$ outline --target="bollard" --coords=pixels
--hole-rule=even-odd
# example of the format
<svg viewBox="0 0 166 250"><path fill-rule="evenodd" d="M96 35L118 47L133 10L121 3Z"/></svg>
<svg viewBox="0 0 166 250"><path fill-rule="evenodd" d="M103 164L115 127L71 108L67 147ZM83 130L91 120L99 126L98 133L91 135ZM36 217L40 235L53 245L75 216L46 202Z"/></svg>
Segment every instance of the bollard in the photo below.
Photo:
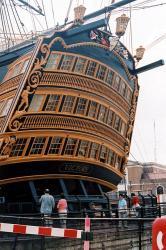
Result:
<svg viewBox="0 0 166 250"><path fill-rule="evenodd" d="M88 218L88 215L85 219L85 233L88 232L90 232L90 218ZM84 243L84 250L89 250L90 248L90 244L89 240L85 240Z"/></svg>

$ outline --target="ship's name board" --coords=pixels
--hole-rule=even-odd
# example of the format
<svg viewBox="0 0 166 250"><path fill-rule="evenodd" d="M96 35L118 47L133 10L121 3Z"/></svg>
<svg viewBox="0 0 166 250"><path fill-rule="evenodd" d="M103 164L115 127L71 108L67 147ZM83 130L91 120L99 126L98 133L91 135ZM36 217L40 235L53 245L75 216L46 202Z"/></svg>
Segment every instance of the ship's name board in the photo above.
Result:
<svg viewBox="0 0 166 250"><path fill-rule="evenodd" d="M70 173L68 172L73 173L79 173L88 174L90 169L88 166L80 166L70 165L66 165L64 166L60 166L59 168L59 172L63 172Z"/></svg>

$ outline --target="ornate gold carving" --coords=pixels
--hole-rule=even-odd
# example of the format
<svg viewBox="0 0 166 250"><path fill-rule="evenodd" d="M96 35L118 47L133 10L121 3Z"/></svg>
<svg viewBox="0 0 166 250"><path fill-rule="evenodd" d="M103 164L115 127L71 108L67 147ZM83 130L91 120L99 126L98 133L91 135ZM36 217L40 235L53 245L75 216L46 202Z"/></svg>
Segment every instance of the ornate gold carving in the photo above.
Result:
<svg viewBox="0 0 166 250"><path fill-rule="evenodd" d="M24 112L28 107L29 103L28 98L30 94L34 93L35 90L39 84L43 73L43 67L47 62L48 57L49 57L52 45L56 42L60 42L63 46L65 49L72 48L83 46L88 46L99 47L110 50L109 49L108 47L97 43L91 42L76 43L76 44L67 45L64 40L60 37L56 37L48 44L42 44L39 49L38 53L38 57L36 58L31 71L29 74L28 78L23 91L20 98L21 98L20 103L18 107L18 110L16 110L14 115L9 124L9 128L11 131L15 131L19 130L20 126L20 122L17 116L18 116L18 111L20 111ZM120 57L114 53L119 59L122 63L126 71L128 76L130 76L130 74L126 65ZM101 88L103 87L99 86L98 87L98 92ZM34 91L30 91L30 88L34 89L32 90ZM24 107L21 111L22 106L24 106ZM95 83L91 84L94 85Z"/></svg>
<svg viewBox="0 0 166 250"><path fill-rule="evenodd" d="M96 135L96 137L102 137L107 140L113 142L120 147L123 148L125 143L125 139L120 135L119 136L118 132L111 128L103 124L103 125L93 121L88 120L84 120L76 117L66 117L58 115L42 114L27 115L23 114L25 119L21 127L21 130L28 129L33 129L50 128L66 130L81 131L91 134Z"/></svg>
<svg viewBox="0 0 166 250"><path fill-rule="evenodd" d="M24 89L21 95L21 101L19 106L18 107L18 111L26 111L27 107L28 109L29 103L29 98L28 100L29 95L34 93L35 90L31 91L30 90L30 86L27 86L26 89Z"/></svg>
<svg viewBox="0 0 166 250"><path fill-rule="evenodd" d="M49 72L49 73L44 72L41 80L40 85L46 85L61 86L65 86L63 87L69 86L72 88L77 88L81 89L95 93L100 94L103 98L103 96L109 100L110 102L110 100L120 107L127 113L129 113L129 104L125 101L123 97L116 93L116 91L111 88L105 84L104 84L97 80L89 79L86 77L73 75L61 73L53 72L54 73Z"/></svg>
<svg viewBox="0 0 166 250"><path fill-rule="evenodd" d="M12 149L12 147L16 142L17 139L16 136L12 135L14 136L12 136L5 138L0 149L0 160L3 160L8 158Z"/></svg>
<svg viewBox="0 0 166 250"><path fill-rule="evenodd" d="M129 115L128 128L126 133L126 137L125 152L125 163L123 164L127 163L127 158L129 153L131 138L132 135L134 122L136 110L137 102L139 92L139 88L137 79L135 79L134 84L134 89L133 96L131 104L130 114Z"/></svg>

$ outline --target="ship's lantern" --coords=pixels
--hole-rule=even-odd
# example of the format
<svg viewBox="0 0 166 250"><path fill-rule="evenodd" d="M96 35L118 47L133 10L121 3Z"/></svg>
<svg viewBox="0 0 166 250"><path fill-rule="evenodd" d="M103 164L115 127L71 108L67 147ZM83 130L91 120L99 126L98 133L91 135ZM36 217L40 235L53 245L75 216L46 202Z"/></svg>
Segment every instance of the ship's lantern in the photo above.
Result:
<svg viewBox="0 0 166 250"><path fill-rule="evenodd" d="M124 14L120 16L121 17L116 18L116 23L117 21L116 28L116 35L119 37L123 36L126 30L128 23L130 19L129 17L128 17Z"/></svg>
<svg viewBox="0 0 166 250"><path fill-rule="evenodd" d="M145 48L141 46L140 47L136 49L136 53L135 57L137 61L140 61L143 57L145 50Z"/></svg>
<svg viewBox="0 0 166 250"><path fill-rule="evenodd" d="M75 22L81 22L82 24L83 20L83 19L86 9L83 5L80 5L74 8L75 19Z"/></svg>

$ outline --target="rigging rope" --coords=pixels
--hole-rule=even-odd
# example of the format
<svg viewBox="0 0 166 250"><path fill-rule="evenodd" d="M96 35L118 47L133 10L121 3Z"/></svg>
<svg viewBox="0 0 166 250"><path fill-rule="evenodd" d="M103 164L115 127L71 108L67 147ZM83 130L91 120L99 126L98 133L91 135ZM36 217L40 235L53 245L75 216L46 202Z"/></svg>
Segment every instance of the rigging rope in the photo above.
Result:
<svg viewBox="0 0 166 250"><path fill-rule="evenodd" d="M48 30L48 25L46 16L45 12L45 8L44 5L43 0L42 1L42 6L44 14L45 19L46 27Z"/></svg>
<svg viewBox="0 0 166 250"><path fill-rule="evenodd" d="M51 1L51 6L53 18L54 24L55 27L55 17L53 8L53 4L52 0Z"/></svg>

